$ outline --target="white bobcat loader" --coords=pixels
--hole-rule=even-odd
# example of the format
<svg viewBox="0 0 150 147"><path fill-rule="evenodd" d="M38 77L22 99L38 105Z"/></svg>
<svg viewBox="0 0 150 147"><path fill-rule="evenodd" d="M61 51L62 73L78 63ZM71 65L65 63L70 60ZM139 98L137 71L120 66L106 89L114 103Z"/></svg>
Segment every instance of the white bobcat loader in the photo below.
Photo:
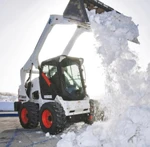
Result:
<svg viewBox="0 0 150 147"><path fill-rule="evenodd" d="M69 57L68 55L75 41L81 33L87 31L91 31L90 26L89 20L86 12L86 8L89 11L95 9L95 13L102 13L106 11L112 11L113 9L99 1L95 0L70 0L62 16L60 15L51 15L39 40L32 54L28 60L22 68L20 72L21 76L21 84L18 91L18 102L15 102L14 105L15 111L18 111L19 115L20 122L23 128L36 128L40 121L40 125L43 132L48 132L51 134L56 134L61 132L65 127L67 122L76 122L83 121L89 124L92 124L94 120L94 105L93 100L90 99L86 92L86 88L84 79L83 74L83 67L82 69L83 59L81 58ZM62 24L67 25L76 24L77 28L74 34L61 55L51 59L46 60L39 64L38 57L44 43L48 35L52 29L56 24ZM38 75L35 79L33 75Z"/></svg>

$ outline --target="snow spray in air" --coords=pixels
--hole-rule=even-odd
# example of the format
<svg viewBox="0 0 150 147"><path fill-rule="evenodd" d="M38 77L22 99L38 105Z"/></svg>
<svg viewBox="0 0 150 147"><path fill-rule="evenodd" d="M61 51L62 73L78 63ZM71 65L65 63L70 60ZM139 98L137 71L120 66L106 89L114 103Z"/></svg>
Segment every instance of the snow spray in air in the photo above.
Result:
<svg viewBox="0 0 150 147"><path fill-rule="evenodd" d="M91 11L88 13L94 35L97 41L97 52L103 60L102 64L103 64L105 70L106 80L106 94L105 99L108 103L106 105L110 104L110 107L117 112L112 113L115 115L123 112L129 104L137 104L143 102L144 98L145 98L148 86L146 82L146 73L140 72L140 68L138 65L138 57L130 49L128 45L128 40L131 41L137 38L139 34L137 25L135 25L131 18L118 13L114 11L109 12L105 12L101 15L97 14L93 14L96 13Z"/></svg>

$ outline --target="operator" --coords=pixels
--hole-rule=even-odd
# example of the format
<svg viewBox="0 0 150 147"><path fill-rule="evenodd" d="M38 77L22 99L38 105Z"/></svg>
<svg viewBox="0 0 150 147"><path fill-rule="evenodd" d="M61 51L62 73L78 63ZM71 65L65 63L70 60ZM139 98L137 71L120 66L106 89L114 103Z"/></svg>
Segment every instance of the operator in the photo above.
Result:
<svg viewBox="0 0 150 147"><path fill-rule="evenodd" d="M63 67L60 69L62 70L63 80L65 82L64 86L65 84L65 90L66 88L67 92L72 93L74 90L75 92L76 87L75 89L76 86L71 84L69 81L67 76L65 76L65 71L67 73L66 69L67 68Z"/></svg>
<svg viewBox="0 0 150 147"><path fill-rule="evenodd" d="M60 80L60 75L62 77L61 80L63 80L63 82L67 85L69 85L70 84L67 78L64 73L65 71L65 67L61 67L62 74L59 74L57 70L56 72L52 77L51 79L52 81L55 85L58 90L59 93L61 88L60 85L61 82L58 80Z"/></svg>
<svg viewBox="0 0 150 147"><path fill-rule="evenodd" d="M71 85L68 79L65 75L66 68L65 67L61 67L62 75L63 77L62 78L64 81L66 85L66 87L67 87Z"/></svg>
<svg viewBox="0 0 150 147"><path fill-rule="evenodd" d="M73 90L73 85L71 85L68 79L65 75L66 68L65 67L61 67L62 74L61 75L61 79L63 82L65 86L65 88L70 94ZM54 83L58 90L58 93L60 93L60 88L61 90L60 83L62 83L58 80L60 80L59 74L57 71L54 75L54 77L53 75L51 79L53 83Z"/></svg>

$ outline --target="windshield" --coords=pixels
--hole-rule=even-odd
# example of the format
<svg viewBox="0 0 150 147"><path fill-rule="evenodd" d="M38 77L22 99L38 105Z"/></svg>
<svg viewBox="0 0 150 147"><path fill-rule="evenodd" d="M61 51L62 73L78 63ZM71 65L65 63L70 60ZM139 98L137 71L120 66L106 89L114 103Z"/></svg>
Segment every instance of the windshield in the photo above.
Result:
<svg viewBox="0 0 150 147"><path fill-rule="evenodd" d="M83 93L83 87L82 83L81 76L78 64L73 64L71 65L67 65L69 66L62 67L62 71L64 75L65 89L66 87L67 92L72 93L70 94L78 95Z"/></svg>

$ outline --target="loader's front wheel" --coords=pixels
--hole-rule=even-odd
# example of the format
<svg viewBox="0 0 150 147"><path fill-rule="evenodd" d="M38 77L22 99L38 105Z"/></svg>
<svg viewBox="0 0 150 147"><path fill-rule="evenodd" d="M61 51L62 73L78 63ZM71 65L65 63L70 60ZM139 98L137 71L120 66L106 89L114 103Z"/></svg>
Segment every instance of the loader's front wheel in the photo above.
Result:
<svg viewBox="0 0 150 147"><path fill-rule="evenodd" d="M51 134L57 134L63 131L65 127L66 123L66 118L65 113L62 107L59 103L51 102L50 102L43 104L43 106L41 107L40 114L40 123L42 131L46 133L49 132Z"/></svg>
<svg viewBox="0 0 150 147"><path fill-rule="evenodd" d="M31 102L26 102L22 104L21 105L19 112L19 117L20 123L23 128L29 129L36 128L38 125L38 121L39 123L38 119L39 113L38 107L35 103Z"/></svg>

